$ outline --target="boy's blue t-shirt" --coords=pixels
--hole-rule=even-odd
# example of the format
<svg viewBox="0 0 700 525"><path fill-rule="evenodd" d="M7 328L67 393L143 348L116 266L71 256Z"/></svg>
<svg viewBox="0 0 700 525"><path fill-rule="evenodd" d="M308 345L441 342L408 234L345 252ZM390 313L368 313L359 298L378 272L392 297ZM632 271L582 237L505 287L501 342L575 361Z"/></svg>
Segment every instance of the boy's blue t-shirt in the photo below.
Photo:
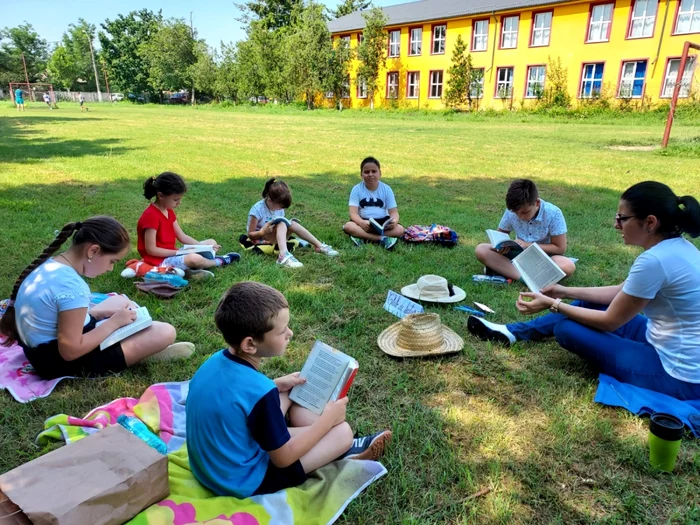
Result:
<svg viewBox="0 0 700 525"><path fill-rule="evenodd" d="M186 437L191 469L201 483L218 495L232 495L242 499L251 496L260 485L265 475L270 459L267 452L281 447L291 438L280 405L279 393L274 382L245 361L233 355L226 349L215 354L202 365L191 380L186 405Z"/></svg>

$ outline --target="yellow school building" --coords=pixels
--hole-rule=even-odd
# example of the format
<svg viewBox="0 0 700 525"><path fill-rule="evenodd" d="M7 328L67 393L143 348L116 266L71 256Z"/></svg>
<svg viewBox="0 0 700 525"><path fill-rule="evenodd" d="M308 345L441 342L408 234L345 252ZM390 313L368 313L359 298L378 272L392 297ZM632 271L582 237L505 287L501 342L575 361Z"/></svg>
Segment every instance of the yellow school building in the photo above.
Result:
<svg viewBox="0 0 700 525"><path fill-rule="evenodd" d="M481 109L516 109L534 104L548 86L549 61L559 61L565 70L566 88L573 104L604 98L612 103L651 104L670 99L674 88L685 41L700 43L700 0L612 0L594 1L494 0L422 0L382 8L387 18L386 66L379 76L379 88L375 95L375 106L415 107L436 109L445 107L444 98L453 49L458 36L462 37L472 58L473 66L483 73L481 82L470 87L474 105ZM327 23L334 39L346 39L353 50L360 44L365 20L359 11ZM356 78L357 61L353 59L344 106L369 107L366 86ZM690 59L685 68L680 93L682 99L698 98L698 60Z"/></svg>

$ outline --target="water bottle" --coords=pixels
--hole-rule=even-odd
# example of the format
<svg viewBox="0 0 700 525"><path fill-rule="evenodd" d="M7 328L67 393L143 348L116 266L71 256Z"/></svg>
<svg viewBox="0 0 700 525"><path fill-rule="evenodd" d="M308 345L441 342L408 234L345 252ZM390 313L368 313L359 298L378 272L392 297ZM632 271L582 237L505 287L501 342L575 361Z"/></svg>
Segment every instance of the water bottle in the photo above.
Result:
<svg viewBox="0 0 700 525"><path fill-rule="evenodd" d="M117 422L126 429L133 434L144 441L144 442L165 456L167 453L167 446L161 439L152 432L149 429L142 421L134 417L128 417L123 414L118 417Z"/></svg>
<svg viewBox="0 0 700 525"><path fill-rule="evenodd" d="M183 287L188 285L188 281L180 276L173 274L157 273L159 272L149 271L143 278L145 282L160 282L167 283L173 286L178 287Z"/></svg>
<svg viewBox="0 0 700 525"><path fill-rule="evenodd" d="M477 275L473 275L473 282L486 282L498 284L508 284L512 283L512 280L501 276Z"/></svg>

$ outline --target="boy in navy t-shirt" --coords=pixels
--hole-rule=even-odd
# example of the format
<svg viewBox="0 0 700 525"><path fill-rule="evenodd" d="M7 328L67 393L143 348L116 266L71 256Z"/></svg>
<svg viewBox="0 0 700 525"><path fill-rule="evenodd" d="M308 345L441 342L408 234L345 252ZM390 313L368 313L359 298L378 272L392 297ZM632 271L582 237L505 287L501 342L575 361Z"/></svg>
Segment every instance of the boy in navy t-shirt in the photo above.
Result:
<svg viewBox="0 0 700 525"><path fill-rule="evenodd" d="M386 431L353 440L352 430L345 420L347 398L328 403L322 415L318 416L290 401L289 392L293 386L305 382L298 372L272 380L258 371L261 359L283 355L293 334L288 325L290 316L288 303L282 294L269 286L254 282L241 282L233 286L219 302L214 321L230 347L215 354L202 365L191 380L186 407L187 442L190 465L197 479L217 495L230 495L240 498L269 493L302 484L307 474L341 457L352 459L376 459L382 454L392 432Z"/></svg>

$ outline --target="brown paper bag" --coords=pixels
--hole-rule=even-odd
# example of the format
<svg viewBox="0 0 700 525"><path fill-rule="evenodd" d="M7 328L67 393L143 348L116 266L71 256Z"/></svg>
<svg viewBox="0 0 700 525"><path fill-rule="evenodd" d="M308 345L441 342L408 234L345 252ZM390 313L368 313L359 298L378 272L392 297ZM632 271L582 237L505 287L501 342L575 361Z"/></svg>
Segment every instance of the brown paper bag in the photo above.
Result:
<svg viewBox="0 0 700 525"><path fill-rule="evenodd" d="M62 447L0 476L0 490L27 515L34 525L119 525L129 520L144 509L169 495L167 456L162 455L118 424L106 428L73 444Z"/></svg>

